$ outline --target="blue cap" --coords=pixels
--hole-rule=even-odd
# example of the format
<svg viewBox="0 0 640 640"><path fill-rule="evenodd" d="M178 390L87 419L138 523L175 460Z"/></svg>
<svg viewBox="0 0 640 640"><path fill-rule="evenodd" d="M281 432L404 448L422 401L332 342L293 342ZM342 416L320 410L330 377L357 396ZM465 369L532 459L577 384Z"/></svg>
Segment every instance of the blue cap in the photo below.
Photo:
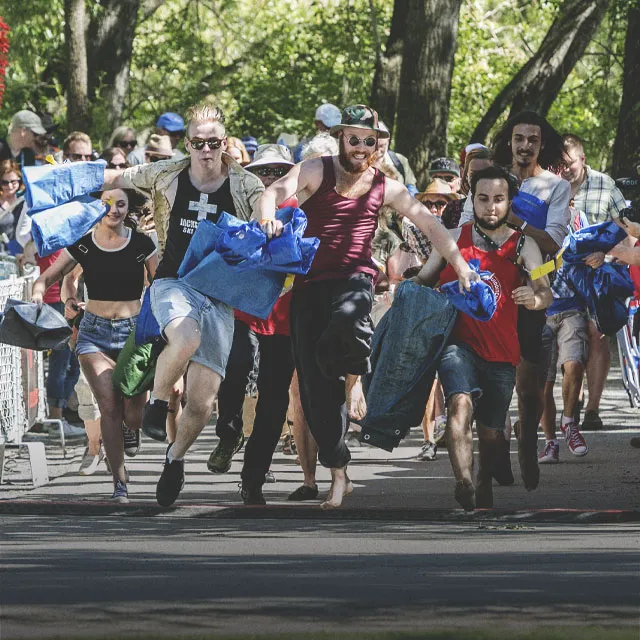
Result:
<svg viewBox="0 0 640 640"><path fill-rule="evenodd" d="M250 154L254 153L258 147L258 141L255 137L251 136L246 136L241 139L247 150Z"/></svg>
<svg viewBox="0 0 640 640"><path fill-rule="evenodd" d="M164 129L170 132L180 132L185 130L185 124L183 118L179 114L172 112L165 112L157 119L156 127Z"/></svg>

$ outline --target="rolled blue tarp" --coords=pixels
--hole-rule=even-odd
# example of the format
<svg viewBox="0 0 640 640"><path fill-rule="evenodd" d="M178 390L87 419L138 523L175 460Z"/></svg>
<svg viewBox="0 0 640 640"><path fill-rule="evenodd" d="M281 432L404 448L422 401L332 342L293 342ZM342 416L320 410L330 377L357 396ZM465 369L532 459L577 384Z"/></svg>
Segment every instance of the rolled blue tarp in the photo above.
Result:
<svg viewBox="0 0 640 640"><path fill-rule="evenodd" d="M490 285L484 280L489 280L493 275L491 272L479 270L479 260L469 260L469 266L479 274L481 279L470 283L470 291L466 291L460 292L458 280L453 281L440 286L441 292L445 294L453 306L460 311L479 321L489 321L493 316L496 309L496 300L495 293Z"/></svg>
<svg viewBox="0 0 640 640"><path fill-rule="evenodd" d="M28 213L32 215L40 211L59 206L77 198L101 190L104 183L104 171L107 164L104 160L88 162L67 163L56 165L44 164L46 165L23 167L23 177L26 190L25 197L28 208Z"/></svg>

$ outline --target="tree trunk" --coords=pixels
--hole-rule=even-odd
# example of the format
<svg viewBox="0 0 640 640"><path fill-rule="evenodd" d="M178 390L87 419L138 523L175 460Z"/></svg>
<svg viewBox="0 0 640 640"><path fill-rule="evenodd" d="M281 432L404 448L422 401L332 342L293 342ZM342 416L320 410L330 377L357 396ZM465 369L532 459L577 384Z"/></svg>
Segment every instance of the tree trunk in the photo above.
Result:
<svg viewBox="0 0 640 640"><path fill-rule="evenodd" d="M129 85L129 73L140 4L140 0L100 0L103 10L99 18L93 20L89 28L91 46L89 59L90 75L89 95L95 97L99 89L104 100L109 129L113 129L120 124Z"/></svg>
<svg viewBox="0 0 640 640"><path fill-rule="evenodd" d="M612 0L566 0L559 9L555 19L536 54L528 61L498 95L474 131L471 138L471 142L484 142L489 132L504 111L511 105L510 115L526 109L534 110L542 115L546 115L564 83L591 41L605 14Z"/></svg>
<svg viewBox="0 0 640 640"><path fill-rule="evenodd" d="M87 132L89 128L88 71L86 45L86 17L84 0L65 0L65 34L67 47L69 71L67 97L67 124L69 131L77 130Z"/></svg>
<svg viewBox="0 0 640 640"><path fill-rule="evenodd" d="M613 176L618 177L637 176L637 168L640 164L640 16L640 1L636 0L635 5L629 8L627 32L624 56L623 85L623 92L620 110L618 127L614 149L613 168Z"/></svg>
<svg viewBox="0 0 640 640"><path fill-rule="evenodd" d="M463 0L409 0L397 114L396 139L396 149L408 157L420 185L426 184L430 157L446 155L449 106L460 9Z"/></svg>
<svg viewBox="0 0 640 640"><path fill-rule="evenodd" d="M395 0L389 36L386 45L385 52L378 57L372 87L371 104L378 112L380 117L388 127L391 133L393 132L398 101L405 32L409 5L407 0Z"/></svg>

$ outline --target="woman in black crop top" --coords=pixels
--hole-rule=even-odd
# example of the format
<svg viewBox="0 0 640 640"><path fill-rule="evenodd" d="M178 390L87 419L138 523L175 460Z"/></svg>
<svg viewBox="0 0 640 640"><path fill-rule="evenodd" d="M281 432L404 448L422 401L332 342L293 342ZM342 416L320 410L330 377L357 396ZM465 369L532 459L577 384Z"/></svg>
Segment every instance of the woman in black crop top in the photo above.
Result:
<svg viewBox="0 0 640 640"><path fill-rule="evenodd" d="M125 474L122 428L123 421L129 429L138 430L141 425L142 410L146 400L146 394L129 399L123 397L112 385L112 375L118 355L128 336L134 328L140 309L146 270L149 280L153 279L158 263L156 247L149 237L135 230L135 222L129 213L129 195L125 190L103 191L102 200L111 204L108 214L88 234L62 252L54 263L36 281L33 288L32 301L41 304L45 291L78 264L82 266L88 295L78 336L76 351L84 374L95 396L100 410L102 438L114 481L113 499L119 502L128 502Z"/></svg>

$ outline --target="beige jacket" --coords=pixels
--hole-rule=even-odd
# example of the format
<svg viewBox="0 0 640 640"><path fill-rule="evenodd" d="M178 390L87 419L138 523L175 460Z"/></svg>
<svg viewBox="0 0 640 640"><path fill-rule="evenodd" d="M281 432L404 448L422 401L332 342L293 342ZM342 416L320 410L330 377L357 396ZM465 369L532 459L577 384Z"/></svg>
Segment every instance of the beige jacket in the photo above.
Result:
<svg viewBox="0 0 640 640"><path fill-rule="evenodd" d="M160 251L164 251L168 231L170 214L175 200L178 183L178 176L182 170L190 165L190 156L178 161L170 160L133 166L125 170L122 177L125 188L132 188L140 191L149 197L153 203L154 219ZM247 221L251 219L255 203L264 190L264 186L257 176L246 170L230 156L224 152L223 161L228 167L231 193L236 210L236 216Z"/></svg>

